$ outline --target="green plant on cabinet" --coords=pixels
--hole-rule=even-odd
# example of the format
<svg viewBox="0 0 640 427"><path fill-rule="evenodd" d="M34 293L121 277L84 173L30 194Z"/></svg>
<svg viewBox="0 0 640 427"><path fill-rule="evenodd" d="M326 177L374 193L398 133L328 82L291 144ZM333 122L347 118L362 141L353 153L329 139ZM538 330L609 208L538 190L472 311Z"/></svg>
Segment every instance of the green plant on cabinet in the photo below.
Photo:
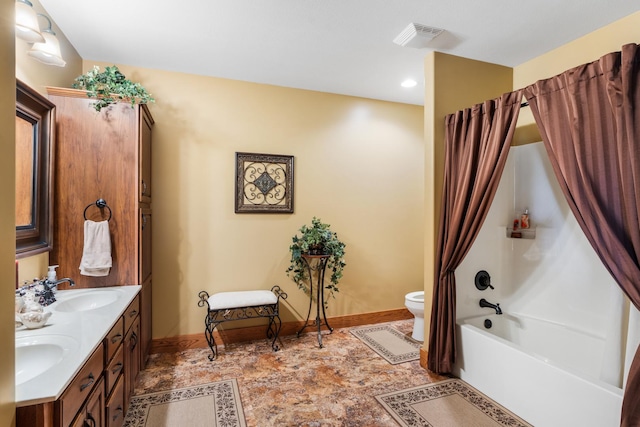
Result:
<svg viewBox="0 0 640 427"><path fill-rule="evenodd" d="M92 105L98 111L114 103L125 101L130 103L132 107L136 104L144 104L156 101L140 83L135 83L127 79L119 70L116 65L105 67L105 71L101 72L99 66L94 66L91 70L75 79L72 85L73 88L87 91L87 96L97 100Z"/></svg>

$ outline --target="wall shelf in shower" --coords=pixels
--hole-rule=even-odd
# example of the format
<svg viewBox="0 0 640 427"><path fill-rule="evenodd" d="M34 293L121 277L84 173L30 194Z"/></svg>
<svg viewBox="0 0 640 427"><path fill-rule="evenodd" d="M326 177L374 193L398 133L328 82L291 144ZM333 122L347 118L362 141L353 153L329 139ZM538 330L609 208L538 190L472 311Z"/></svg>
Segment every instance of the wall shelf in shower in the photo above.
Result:
<svg viewBox="0 0 640 427"><path fill-rule="evenodd" d="M536 235L536 231L535 226L527 229L519 229L515 230L511 227L506 227L506 238L523 239L535 239Z"/></svg>

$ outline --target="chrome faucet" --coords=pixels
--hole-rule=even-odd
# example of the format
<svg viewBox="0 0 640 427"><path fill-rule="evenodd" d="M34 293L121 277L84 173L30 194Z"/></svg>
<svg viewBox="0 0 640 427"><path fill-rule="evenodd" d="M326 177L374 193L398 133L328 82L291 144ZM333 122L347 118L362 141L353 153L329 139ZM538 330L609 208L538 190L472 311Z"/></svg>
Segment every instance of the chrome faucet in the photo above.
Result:
<svg viewBox="0 0 640 427"><path fill-rule="evenodd" d="M481 307L485 307L495 309L497 315L501 315L502 311L499 305L500 304L493 304L487 301L486 299L482 298L479 302L479 306Z"/></svg>
<svg viewBox="0 0 640 427"><path fill-rule="evenodd" d="M51 281L48 279L43 280L42 284L44 288L44 293L43 297L47 305L52 303L56 301L54 294L54 291L57 290L57 285L61 283L68 282L70 286L75 286L75 282L70 278L63 278L59 280Z"/></svg>
<svg viewBox="0 0 640 427"><path fill-rule="evenodd" d="M68 282L71 287L75 286L75 282L70 278L62 278L62 279L51 281L49 279L43 280L43 284L47 290L52 291L55 289L57 290L57 285L61 283Z"/></svg>

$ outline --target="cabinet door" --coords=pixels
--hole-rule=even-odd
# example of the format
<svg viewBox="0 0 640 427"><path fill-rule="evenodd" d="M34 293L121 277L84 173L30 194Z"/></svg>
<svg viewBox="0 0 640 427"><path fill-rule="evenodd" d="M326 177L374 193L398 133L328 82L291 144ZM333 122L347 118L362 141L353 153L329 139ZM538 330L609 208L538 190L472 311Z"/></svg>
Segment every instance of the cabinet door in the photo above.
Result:
<svg viewBox="0 0 640 427"><path fill-rule="evenodd" d="M90 427L105 427L105 400L103 379L101 379L99 383L93 391L86 404L86 419Z"/></svg>
<svg viewBox="0 0 640 427"><path fill-rule="evenodd" d="M126 334L124 347L125 380L124 394L125 408L125 414L127 409L132 395L134 391L135 385L140 368L140 347L139 343L140 325L139 317L137 317Z"/></svg>
<svg viewBox="0 0 640 427"><path fill-rule="evenodd" d="M90 395L85 405L80 411L71 426L74 427L106 427L105 410L105 403L104 386L102 377Z"/></svg>
<svg viewBox="0 0 640 427"><path fill-rule="evenodd" d="M152 338L152 281L151 277L146 281L142 285L140 304L140 336L141 348L140 352L141 356L140 363L140 369L144 369L150 350Z"/></svg>
<svg viewBox="0 0 640 427"><path fill-rule="evenodd" d="M106 423L107 427L119 427L123 425L125 413L124 412L124 386L123 375L120 375L111 395L109 396L106 407Z"/></svg>
<svg viewBox="0 0 640 427"><path fill-rule="evenodd" d="M55 158L63 160L55 163L54 246L51 256L52 263L59 264L58 277L69 277L74 280L77 288L86 288L138 284L137 247L137 221L140 179L138 170L139 162L140 138L138 105L134 109L127 103L119 103L98 114L88 105L92 102L83 92L63 89L50 89L50 98L56 105L56 129ZM108 275L98 277L81 275L78 267L84 250L84 212L87 205L86 219L96 221L106 220L110 216L109 209L100 209L93 205L100 197L106 201L113 217L109 223L111 239L113 264ZM63 284L61 290L69 285Z"/></svg>
<svg viewBox="0 0 640 427"><path fill-rule="evenodd" d="M140 209L139 250L139 283L141 284L148 280L152 273L152 226L152 213L151 209Z"/></svg>
<svg viewBox="0 0 640 427"><path fill-rule="evenodd" d="M139 199L140 203L151 204L151 149L151 129L153 122L145 107L140 106L140 131L139 156L140 160L139 171L140 178L139 187Z"/></svg>

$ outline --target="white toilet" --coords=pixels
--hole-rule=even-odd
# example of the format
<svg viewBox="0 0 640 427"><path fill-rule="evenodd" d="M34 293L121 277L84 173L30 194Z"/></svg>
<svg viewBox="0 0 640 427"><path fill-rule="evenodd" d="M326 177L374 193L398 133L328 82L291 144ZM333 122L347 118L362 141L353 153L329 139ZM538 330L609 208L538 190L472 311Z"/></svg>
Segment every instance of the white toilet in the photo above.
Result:
<svg viewBox="0 0 640 427"><path fill-rule="evenodd" d="M415 316L412 337L415 340L423 342L424 340L424 291L415 291L417 292L412 292L405 295L405 305L410 312Z"/></svg>

